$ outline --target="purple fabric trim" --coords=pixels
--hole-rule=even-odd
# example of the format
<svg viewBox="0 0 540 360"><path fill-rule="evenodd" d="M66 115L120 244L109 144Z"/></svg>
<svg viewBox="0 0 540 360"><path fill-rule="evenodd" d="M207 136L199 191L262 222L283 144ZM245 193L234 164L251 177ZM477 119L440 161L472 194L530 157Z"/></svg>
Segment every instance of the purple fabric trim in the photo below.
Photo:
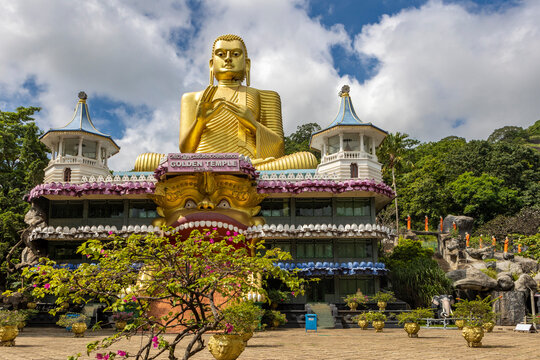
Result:
<svg viewBox="0 0 540 360"><path fill-rule="evenodd" d="M378 183L372 180L362 180L358 179L341 181L337 181L322 179L316 179L312 180L307 180L292 182L280 180L267 180L259 181L258 186L258 193L292 193L296 194L306 192L322 192L341 193L349 191L365 191L374 192L392 198L395 196L393 191L389 186L382 182Z"/></svg>
<svg viewBox="0 0 540 360"><path fill-rule="evenodd" d="M137 182L127 181L127 182L116 184L109 182L100 182L76 184L70 183L51 183L41 184L32 189L25 197L25 201L31 201L42 196L51 195L58 195L78 197L94 194L123 195L132 194L153 194L155 189L155 184L151 182Z"/></svg>

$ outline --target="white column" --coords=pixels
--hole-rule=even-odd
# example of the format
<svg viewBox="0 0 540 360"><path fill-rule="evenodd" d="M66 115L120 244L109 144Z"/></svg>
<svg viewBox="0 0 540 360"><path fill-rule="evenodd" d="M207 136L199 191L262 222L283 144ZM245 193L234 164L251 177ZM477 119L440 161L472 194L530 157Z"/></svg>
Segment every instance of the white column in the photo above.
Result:
<svg viewBox="0 0 540 360"><path fill-rule="evenodd" d="M343 152L343 134L341 133L339 134L340 144L340 150L338 151Z"/></svg>
<svg viewBox="0 0 540 360"><path fill-rule="evenodd" d="M83 137L81 137L83 136L79 137L78 155L80 158L82 155L82 149Z"/></svg>
<svg viewBox="0 0 540 360"><path fill-rule="evenodd" d="M323 158L326 154L327 148L326 142L323 142L322 155Z"/></svg>
<svg viewBox="0 0 540 360"><path fill-rule="evenodd" d="M63 155L63 138L60 138L59 146L59 150L58 155L59 157Z"/></svg>
<svg viewBox="0 0 540 360"><path fill-rule="evenodd" d="M102 164L101 153L101 143L102 142L98 141L96 152L97 152L96 157L97 163L101 165Z"/></svg>
<svg viewBox="0 0 540 360"><path fill-rule="evenodd" d="M360 153L365 152L364 145L364 135L362 134L360 134Z"/></svg>
<svg viewBox="0 0 540 360"><path fill-rule="evenodd" d="M374 138L371 139L372 155L375 156L376 156L376 149L375 145Z"/></svg>

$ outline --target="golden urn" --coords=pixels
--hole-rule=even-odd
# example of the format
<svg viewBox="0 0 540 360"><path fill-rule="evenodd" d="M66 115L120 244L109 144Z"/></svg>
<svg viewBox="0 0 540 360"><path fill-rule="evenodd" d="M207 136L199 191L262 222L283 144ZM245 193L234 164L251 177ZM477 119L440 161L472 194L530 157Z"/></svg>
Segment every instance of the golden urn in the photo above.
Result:
<svg viewBox="0 0 540 360"><path fill-rule="evenodd" d="M253 335L253 331L248 331L250 332L244 332L240 334L242 338L243 341L247 343L247 342Z"/></svg>
<svg viewBox="0 0 540 360"><path fill-rule="evenodd" d="M412 322L408 322L404 324L404 329L407 333L409 337L413 338L417 338L418 337L418 333L420 329L420 327L418 323Z"/></svg>
<svg viewBox="0 0 540 360"><path fill-rule="evenodd" d="M455 320L455 325L459 328L457 329L462 330L465 324L465 320L461 319L459 320Z"/></svg>
<svg viewBox="0 0 540 360"><path fill-rule="evenodd" d="M377 302L377 306L378 306L380 311L384 311L387 305L387 302L382 301L378 301L380 302Z"/></svg>
<svg viewBox="0 0 540 360"><path fill-rule="evenodd" d="M372 324L375 330L375 332L382 332L383 328L384 328L385 322L383 321L372 321Z"/></svg>
<svg viewBox="0 0 540 360"><path fill-rule="evenodd" d="M481 341L484 335L484 331L482 327L481 326L473 327L469 327L465 326L462 331L462 334L465 339L466 340L469 347L481 347L482 345Z"/></svg>
<svg viewBox="0 0 540 360"><path fill-rule="evenodd" d="M70 330L74 333L74 337L84 337L84 334L87 328L87 327L86 323L82 322L80 322L72 325L72 329Z"/></svg>
<svg viewBox="0 0 540 360"><path fill-rule="evenodd" d="M347 303L347 304L352 311L355 311L357 308L358 307L358 303L354 302L351 302Z"/></svg>
<svg viewBox="0 0 540 360"><path fill-rule="evenodd" d="M18 325L5 325L1 327L0 328L0 346L15 346L15 342L14 340L17 336L19 333L17 326Z"/></svg>
<svg viewBox="0 0 540 360"><path fill-rule="evenodd" d="M485 323L484 322L482 326L484 330L484 331L488 333L492 332L495 326L495 323L491 321Z"/></svg>
<svg viewBox="0 0 540 360"><path fill-rule="evenodd" d="M243 340L241 335L227 334L216 334L211 337L208 343L208 348L210 352L216 360L234 360L238 358L245 348L246 344Z"/></svg>
<svg viewBox="0 0 540 360"><path fill-rule="evenodd" d="M115 324L116 330L119 331L123 331L127 324L127 322L125 321L116 321Z"/></svg>
<svg viewBox="0 0 540 360"><path fill-rule="evenodd" d="M366 330L367 328L369 323L367 319L366 321L365 319L363 320L358 320L358 326L361 328L359 329Z"/></svg>

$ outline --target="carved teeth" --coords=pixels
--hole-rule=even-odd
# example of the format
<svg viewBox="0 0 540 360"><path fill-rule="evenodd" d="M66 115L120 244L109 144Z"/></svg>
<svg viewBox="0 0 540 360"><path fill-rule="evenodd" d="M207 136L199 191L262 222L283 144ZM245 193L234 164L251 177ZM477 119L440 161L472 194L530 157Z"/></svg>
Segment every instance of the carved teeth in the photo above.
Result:
<svg viewBox="0 0 540 360"><path fill-rule="evenodd" d="M238 232L239 229L235 226L233 229L233 231Z"/></svg>
<svg viewBox="0 0 540 360"><path fill-rule="evenodd" d="M212 223L211 221L206 221L205 224L206 227L211 227Z"/></svg>
<svg viewBox="0 0 540 360"><path fill-rule="evenodd" d="M189 228L193 228L195 225L195 223L193 222L189 222L188 226L189 224Z"/></svg>
<svg viewBox="0 0 540 360"><path fill-rule="evenodd" d="M212 227L217 227L217 222L216 221L212 221L211 224Z"/></svg>
<svg viewBox="0 0 540 360"><path fill-rule="evenodd" d="M218 222L217 225L218 228L222 228L223 227L223 223L222 222Z"/></svg>
<svg viewBox="0 0 540 360"><path fill-rule="evenodd" d="M229 230L233 230L234 226L231 224L228 225Z"/></svg>

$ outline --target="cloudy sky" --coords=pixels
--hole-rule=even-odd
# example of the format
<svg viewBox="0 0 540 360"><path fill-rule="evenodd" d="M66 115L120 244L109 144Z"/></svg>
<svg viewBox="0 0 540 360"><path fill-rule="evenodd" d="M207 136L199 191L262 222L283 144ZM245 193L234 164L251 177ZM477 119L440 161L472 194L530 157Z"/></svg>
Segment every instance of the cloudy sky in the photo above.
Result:
<svg viewBox="0 0 540 360"><path fill-rule="evenodd" d="M528 127L540 117L540 1L464 0L380 0L346 1L302 0L156 1L112 0L60 1L0 0L0 110L13 110L19 106L41 106L42 110L37 117L38 125L44 130L65 125L70 121L79 90L87 91L93 121L98 129L113 136L123 150L109 161L113 170L130 170L138 153L178 151L180 99L183 92L202 90L207 84L210 48L214 38L224 33L236 33L244 38L252 64L251 85L256 88L276 90L281 94L285 132L290 134L301 123L316 122L324 127L332 121L338 109L338 92L342 85L349 84L354 105L360 118L391 132L401 131L423 141L438 140L451 134L468 138L486 138L494 129L507 125Z"/></svg>

